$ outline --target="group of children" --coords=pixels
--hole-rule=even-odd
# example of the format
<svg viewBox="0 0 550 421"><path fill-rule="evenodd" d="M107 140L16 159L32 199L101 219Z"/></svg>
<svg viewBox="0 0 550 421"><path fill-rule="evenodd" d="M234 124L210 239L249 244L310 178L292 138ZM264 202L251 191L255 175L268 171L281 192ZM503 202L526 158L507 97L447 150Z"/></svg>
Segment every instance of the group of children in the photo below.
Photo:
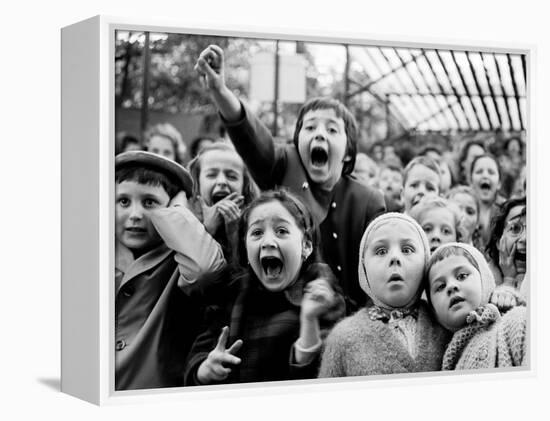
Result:
<svg viewBox="0 0 550 421"><path fill-rule="evenodd" d="M428 156L415 157L403 170L389 164L378 176L382 191L354 176L358 132L354 117L344 105L334 99L320 98L309 100L299 111L292 145L277 145L265 125L225 86L223 50L213 44L202 52L195 67L221 116L233 144L214 143L201 150L186 169L169 157L145 151L126 151L116 156L115 367L115 390L121 390L213 384L512 366L525 365L526 327L525 273L526 269L525 200L506 205L497 216L497 228L477 235L487 213L501 211L491 195L499 183L489 155L479 155L471 164L472 187L454 187L442 198L442 173L436 161ZM484 237L490 246L490 264L474 246Z"/></svg>

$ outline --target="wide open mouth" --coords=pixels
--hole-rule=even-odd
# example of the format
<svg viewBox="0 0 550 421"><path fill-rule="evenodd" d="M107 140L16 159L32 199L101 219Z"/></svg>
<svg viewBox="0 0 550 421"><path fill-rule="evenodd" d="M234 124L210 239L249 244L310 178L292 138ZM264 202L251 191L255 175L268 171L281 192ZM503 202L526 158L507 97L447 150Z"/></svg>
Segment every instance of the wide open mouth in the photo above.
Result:
<svg viewBox="0 0 550 421"><path fill-rule="evenodd" d="M222 190L224 191L219 191L212 194L212 204L214 204L218 202L226 197L230 194L230 191L228 190Z"/></svg>
<svg viewBox="0 0 550 421"><path fill-rule="evenodd" d="M466 300L462 297L458 296L453 296L450 301L449 308L453 307L455 305L464 301Z"/></svg>
<svg viewBox="0 0 550 421"><path fill-rule="evenodd" d="M281 259L277 257L271 256L263 257L260 260L261 265L265 274L269 277L276 277L280 275L282 271L283 267L283 263Z"/></svg>
<svg viewBox="0 0 550 421"><path fill-rule="evenodd" d="M491 190L492 186L490 182L486 181L482 181L479 185L480 189L483 191L487 191L487 192Z"/></svg>
<svg viewBox="0 0 550 421"><path fill-rule="evenodd" d="M322 167L328 163L329 156L327 150L320 146L315 146L311 149L311 153L310 153L312 165L315 167Z"/></svg>

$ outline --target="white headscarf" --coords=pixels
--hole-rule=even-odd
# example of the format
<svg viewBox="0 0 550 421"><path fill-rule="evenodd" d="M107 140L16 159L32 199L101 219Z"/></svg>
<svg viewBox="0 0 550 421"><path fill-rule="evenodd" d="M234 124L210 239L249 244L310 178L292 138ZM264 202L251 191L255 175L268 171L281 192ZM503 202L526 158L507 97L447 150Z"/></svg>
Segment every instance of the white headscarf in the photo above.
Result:
<svg viewBox="0 0 550 421"><path fill-rule="evenodd" d="M430 257L430 251L428 239L422 228L414 219L407 215L401 213L391 212L380 215L369 224L364 233L360 245L358 274L361 287L377 306L388 309L394 309L383 303L373 293L367 277L366 267L368 263L365 259L364 253L369 239L369 235L384 224L394 221L403 221L411 225L418 234L419 238L424 250L424 272ZM406 308L410 307L416 303L422 292L422 287L419 286L417 294L402 308Z"/></svg>

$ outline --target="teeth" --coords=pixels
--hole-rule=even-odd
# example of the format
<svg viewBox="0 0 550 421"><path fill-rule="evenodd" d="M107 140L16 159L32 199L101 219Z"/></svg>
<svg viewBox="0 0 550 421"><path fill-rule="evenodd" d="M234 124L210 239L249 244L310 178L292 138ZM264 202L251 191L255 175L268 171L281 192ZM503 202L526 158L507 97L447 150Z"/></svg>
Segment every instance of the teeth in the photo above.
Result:
<svg viewBox="0 0 550 421"><path fill-rule="evenodd" d="M283 266L282 262L279 258L275 257L265 257L261 259L261 264L263 268L265 273L269 276L278 276L282 271Z"/></svg>

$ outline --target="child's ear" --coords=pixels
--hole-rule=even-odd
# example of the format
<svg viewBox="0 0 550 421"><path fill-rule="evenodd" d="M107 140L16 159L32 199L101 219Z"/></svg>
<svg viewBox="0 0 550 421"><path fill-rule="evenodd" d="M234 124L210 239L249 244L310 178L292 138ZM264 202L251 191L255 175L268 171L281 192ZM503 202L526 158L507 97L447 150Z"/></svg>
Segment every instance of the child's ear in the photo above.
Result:
<svg viewBox="0 0 550 421"><path fill-rule="evenodd" d="M302 245L302 259L305 261L311 254L313 250L312 241L308 239L304 239Z"/></svg>

